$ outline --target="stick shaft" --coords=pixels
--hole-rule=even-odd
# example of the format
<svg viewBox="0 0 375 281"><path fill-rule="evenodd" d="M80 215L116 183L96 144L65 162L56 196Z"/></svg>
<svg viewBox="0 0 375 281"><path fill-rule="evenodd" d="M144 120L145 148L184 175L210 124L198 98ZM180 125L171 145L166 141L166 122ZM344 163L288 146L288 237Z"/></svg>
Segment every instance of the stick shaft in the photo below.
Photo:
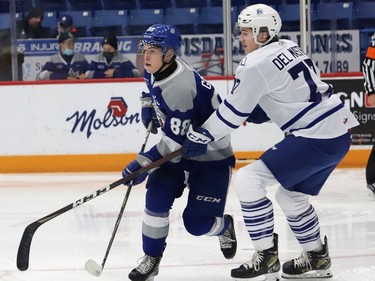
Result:
<svg viewBox="0 0 375 281"><path fill-rule="evenodd" d="M116 234L122 218L127 202L132 188L132 187L131 183L128 187L126 194L123 200L119 214L116 221L114 229L112 233L111 238L107 247L106 252L103 258L101 266L103 271L107 259L114 240Z"/></svg>
<svg viewBox="0 0 375 281"><path fill-rule="evenodd" d="M122 218L128 199L129 198L132 187L132 182L130 182L126 193L121 206L120 211L117 218L111 237L101 264L101 270L103 270L107 259L111 248L115 237ZM151 121L148 126L144 141L141 147L140 152L144 152L148 139L152 129L153 125L152 121Z"/></svg>
<svg viewBox="0 0 375 281"><path fill-rule="evenodd" d="M37 229L43 224L66 212L79 206L119 186L132 180L142 173L146 172L159 166L181 155L181 148L169 154L145 167L143 167L135 172L126 177L120 179L104 187L99 189L92 193L87 195L64 207L34 222L28 225L25 229L18 249L17 258L17 268L22 271L28 270L29 262L30 251L32 239Z"/></svg>

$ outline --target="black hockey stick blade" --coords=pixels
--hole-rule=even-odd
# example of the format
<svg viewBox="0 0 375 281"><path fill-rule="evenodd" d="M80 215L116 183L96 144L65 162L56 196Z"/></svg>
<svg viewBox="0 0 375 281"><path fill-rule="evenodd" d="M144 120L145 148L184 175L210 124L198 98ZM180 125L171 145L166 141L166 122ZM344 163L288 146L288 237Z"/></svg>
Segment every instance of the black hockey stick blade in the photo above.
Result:
<svg viewBox="0 0 375 281"><path fill-rule="evenodd" d="M85 196L66 206L36 221L28 225L25 229L19 245L17 256L17 267L20 271L24 271L28 269L29 265L30 250L33 237L37 229L43 224L62 214L87 202L115 188L132 180L137 177L140 173L146 172L159 166L181 155L181 149L180 149L173 152L154 162L147 166L140 169L126 177L120 179L90 194Z"/></svg>

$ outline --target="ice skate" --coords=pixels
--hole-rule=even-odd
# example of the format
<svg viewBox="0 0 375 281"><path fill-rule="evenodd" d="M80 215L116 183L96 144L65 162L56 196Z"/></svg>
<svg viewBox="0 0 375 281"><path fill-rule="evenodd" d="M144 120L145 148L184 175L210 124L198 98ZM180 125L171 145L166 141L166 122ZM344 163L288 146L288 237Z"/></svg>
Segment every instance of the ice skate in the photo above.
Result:
<svg viewBox="0 0 375 281"><path fill-rule="evenodd" d="M367 184L367 188L369 189L369 196L373 198L375 198L375 183L371 184Z"/></svg>
<svg viewBox="0 0 375 281"><path fill-rule="evenodd" d="M279 281L280 279L278 271L280 270L280 264L278 256L278 236L275 232L273 241L274 245L273 247L262 251L256 251L253 256L251 260L247 263L242 264L239 268L233 269L231 271L231 277L235 280L241 280L255 278L259 276L263 276L267 281Z"/></svg>
<svg viewBox="0 0 375 281"><path fill-rule="evenodd" d="M319 252L308 252L304 251L301 256L297 258L287 262L283 264L282 272L282 278L287 279L302 279L304 280L309 279L313 279L330 278L333 276L331 270L330 271L331 262L328 249L327 239L325 236L324 241L324 248Z"/></svg>
<svg viewBox="0 0 375 281"><path fill-rule="evenodd" d="M145 255L140 263L138 267L134 268L129 274L128 276L130 280L135 281L152 281L154 280L154 276L158 275L159 271L159 264L161 260L162 256L156 257Z"/></svg>
<svg viewBox="0 0 375 281"><path fill-rule="evenodd" d="M235 256L237 249L237 243L234 225L233 217L230 215L224 215L224 219L225 218L229 220L229 224L227 229L226 230L223 234L224 235L219 236L220 247L223 254L226 259L231 259Z"/></svg>

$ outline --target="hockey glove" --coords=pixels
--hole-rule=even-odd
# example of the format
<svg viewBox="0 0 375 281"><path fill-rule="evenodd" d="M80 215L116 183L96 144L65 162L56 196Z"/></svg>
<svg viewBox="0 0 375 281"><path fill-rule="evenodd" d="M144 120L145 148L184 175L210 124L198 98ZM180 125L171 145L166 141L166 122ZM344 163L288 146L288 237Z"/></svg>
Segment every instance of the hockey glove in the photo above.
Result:
<svg viewBox="0 0 375 281"><path fill-rule="evenodd" d="M246 121L250 123L261 124L270 120L270 119L267 115L259 105L256 105L256 106L254 109L250 114L246 120Z"/></svg>
<svg viewBox="0 0 375 281"><path fill-rule="evenodd" d="M157 128L161 126L160 125L156 115L156 113L153 107L153 101L150 93L142 92L140 100L141 100L142 109L141 110L141 116L142 122L146 129L147 129L150 122L152 121L153 126L151 132L154 134L158 133L157 132Z"/></svg>
<svg viewBox="0 0 375 281"><path fill-rule="evenodd" d="M141 168L146 166L150 164L152 161L148 156L146 153L139 153L135 160L134 160L127 165L123 171L122 174L123 177L129 176L131 174L135 172ZM125 185L130 185L131 182L134 186L141 183L145 180L148 175L148 173L147 172L143 172L135 178L130 182L126 182Z"/></svg>
<svg viewBox="0 0 375 281"><path fill-rule="evenodd" d="M183 155L184 158L188 159L202 155L206 153L208 143L214 140L213 136L205 129L200 127L198 128L194 131L192 126L191 124L187 133L187 137L184 141L182 145Z"/></svg>

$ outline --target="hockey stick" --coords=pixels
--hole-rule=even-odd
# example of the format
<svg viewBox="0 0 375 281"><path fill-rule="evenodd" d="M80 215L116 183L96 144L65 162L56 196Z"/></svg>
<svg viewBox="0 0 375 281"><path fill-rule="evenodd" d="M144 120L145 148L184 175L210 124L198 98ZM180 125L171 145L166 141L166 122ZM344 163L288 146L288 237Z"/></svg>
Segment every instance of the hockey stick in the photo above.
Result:
<svg viewBox="0 0 375 281"><path fill-rule="evenodd" d="M120 179L92 193L87 195L64 207L34 222L30 224L25 228L19 247L17 255L17 267L20 271L24 271L28 269L29 265L29 260L31 244L33 236L38 228L43 224L66 212L79 206L109 191L119 186L132 180L142 173L146 172L159 166L181 155L181 148L169 154L145 167L143 167L135 172L126 177Z"/></svg>
<svg viewBox="0 0 375 281"><path fill-rule="evenodd" d="M100 276L103 270L108 256L114 240L116 234L123 215L132 187L132 182L130 182L125 196L122 203L112 234L101 264L100 266L95 260L91 259L87 260L85 264L85 269L90 273L95 276ZM153 123L151 121L148 126L144 142L141 148L140 152L144 152L145 147L147 143L150 133L153 127Z"/></svg>

